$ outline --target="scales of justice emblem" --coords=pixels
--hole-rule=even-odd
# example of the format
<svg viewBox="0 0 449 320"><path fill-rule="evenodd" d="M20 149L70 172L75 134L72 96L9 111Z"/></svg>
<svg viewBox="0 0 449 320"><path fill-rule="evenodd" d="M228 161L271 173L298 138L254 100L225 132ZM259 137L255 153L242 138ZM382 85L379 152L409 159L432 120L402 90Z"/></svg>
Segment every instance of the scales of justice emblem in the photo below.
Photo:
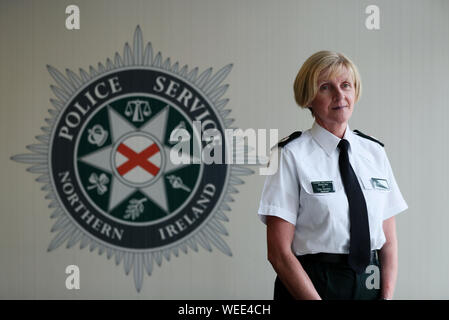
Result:
<svg viewBox="0 0 449 320"><path fill-rule="evenodd" d="M231 164L205 164L197 155L182 148L175 150L180 161L172 161L171 155L177 144L171 135L181 128L188 133L190 150L194 150L195 145L201 149L207 145L194 125L194 121L201 121L203 131L209 128L217 129L225 138L225 131L235 119L228 118L230 110L225 108L229 100L223 97L229 85L222 83L232 68L231 63L214 74L211 67L200 74L197 67L189 71L187 64L181 68L177 62L172 64L170 58L164 60L160 52L154 55L151 43L144 45L141 29L137 25L132 46L125 44L123 54L116 53L112 60L108 58L105 64L99 63L97 68L80 69L78 74L66 68L65 74L50 66L46 67L57 85L50 85L55 97L50 100L52 105L42 134L35 137L40 142L27 146L31 153L15 155L12 160L30 165L28 172L40 174L36 181L44 184L42 188L47 194L45 198L50 200L51 218L56 220L51 231L56 233L47 250L51 251L65 244L69 248L79 245L81 249L86 247L114 261L116 265L123 264L126 275L132 272L136 291L141 291L145 272L150 276L155 262L160 267L163 260L202 247L210 252L214 247L227 255L233 255L222 237L228 235L223 223L229 220L224 212L232 210L228 203L234 201L230 194L238 192L236 186L245 183L239 176L251 175L253 171L243 165ZM247 152L234 147L234 154Z"/></svg>

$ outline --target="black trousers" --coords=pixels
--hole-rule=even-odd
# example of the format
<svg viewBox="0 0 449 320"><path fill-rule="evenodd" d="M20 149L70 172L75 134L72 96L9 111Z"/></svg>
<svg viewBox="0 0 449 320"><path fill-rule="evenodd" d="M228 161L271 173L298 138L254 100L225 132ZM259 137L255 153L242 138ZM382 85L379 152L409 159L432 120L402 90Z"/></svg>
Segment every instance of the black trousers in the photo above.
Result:
<svg viewBox="0 0 449 320"><path fill-rule="evenodd" d="M346 262L331 262L314 261L306 260L302 261L300 256L298 259L311 280L320 297L324 300L376 300L380 299L380 286L381 282L380 275L381 273L379 260L376 256L371 262L372 267L367 269L367 273L358 274L353 271ZM293 300L293 298L278 276L275 281L274 292L274 300Z"/></svg>

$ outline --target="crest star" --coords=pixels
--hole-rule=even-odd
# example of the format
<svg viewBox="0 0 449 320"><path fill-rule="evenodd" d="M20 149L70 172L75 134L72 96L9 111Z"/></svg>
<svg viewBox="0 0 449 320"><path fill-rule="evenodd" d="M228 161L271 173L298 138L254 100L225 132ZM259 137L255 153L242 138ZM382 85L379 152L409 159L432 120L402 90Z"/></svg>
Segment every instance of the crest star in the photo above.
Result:
<svg viewBox="0 0 449 320"><path fill-rule="evenodd" d="M139 129L132 125L117 112L112 107L108 106L108 114L111 134L112 144L106 147L82 157L80 160L87 164L112 174L111 188L108 208L109 212L113 210L133 193L138 190L147 196L152 202L156 204L168 215L169 211L168 203L164 179L159 177L157 181L147 186L140 187L125 183L122 179L117 178L117 171L110 166L113 163L112 154L117 143L124 137L135 132L147 133L156 138L162 143L164 141L166 133L166 126L168 118L169 107L168 105L158 113ZM177 170L189 165L187 164L175 164L170 161L170 152L171 148L164 145L161 151L164 153L163 159L166 161L161 165L162 175L168 172ZM190 160L190 163L194 163L191 154L182 154L182 158Z"/></svg>

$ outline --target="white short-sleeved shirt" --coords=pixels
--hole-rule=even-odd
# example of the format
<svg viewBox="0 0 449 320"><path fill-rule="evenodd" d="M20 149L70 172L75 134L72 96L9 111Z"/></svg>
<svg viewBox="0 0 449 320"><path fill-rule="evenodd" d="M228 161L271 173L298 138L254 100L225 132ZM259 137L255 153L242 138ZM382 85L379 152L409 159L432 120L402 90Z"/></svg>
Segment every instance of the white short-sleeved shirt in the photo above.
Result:
<svg viewBox="0 0 449 320"><path fill-rule="evenodd" d="M267 215L279 217L295 225L295 232L291 250L297 255L320 253L349 253L350 227L349 208L339 169L339 138L320 126L315 122L311 128L273 154L278 156L278 169L274 175L267 176L261 197L258 215L265 224ZM372 250L380 249L386 241L382 226L384 221L408 208L396 182L384 148L376 142L357 135L347 127L344 137L350 144L348 152L351 165L358 179L366 201L368 214Z"/></svg>

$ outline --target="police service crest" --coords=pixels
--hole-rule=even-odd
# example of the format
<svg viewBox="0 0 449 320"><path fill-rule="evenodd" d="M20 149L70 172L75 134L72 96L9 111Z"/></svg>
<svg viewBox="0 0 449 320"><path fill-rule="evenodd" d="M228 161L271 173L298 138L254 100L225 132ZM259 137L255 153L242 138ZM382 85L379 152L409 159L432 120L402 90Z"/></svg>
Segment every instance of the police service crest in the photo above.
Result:
<svg viewBox="0 0 449 320"><path fill-rule="evenodd" d="M137 26L132 47L125 43L123 55L116 53L113 60L107 59L105 64L99 63L97 68L91 67L88 72L80 68L79 74L67 69L65 75L51 66L46 67L57 84L50 86L57 99L51 99L52 108L43 134L36 137L41 143L27 146L32 153L17 155L12 160L32 165L27 170L41 175L35 180L42 183L53 210L51 217L57 219L51 231L56 233L47 250L51 251L65 243L68 249L78 244L82 248L87 247L114 260L117 266L122 262L127 275L132 271L137 292L141 290L144 273L151 275L154 262L160 266L164 258L168 261L172 255L178 256L180 251L187 253L189 248L198 251L199 245L210 252L214 246L231 257L231 250L222 238L228 234L222 223L228 220L224 212L231 210L227 203L233 200L229 193L237 193L236 185L244 183L237 175L250 175L253 171L240 165L220 164L205 164L192 152L184 153L182 148L176 151L179 161L171 161L176 143L171 136L179 128L189 133L191 150L205 145L193 121L201 121L201 129L212 128L218 130L223 138L233 119L227 118L230 109L225 109L228 99L222 98L229 86L223 83L233 65L227 65L213 75L212 67L199 74L197 67L191 70L162 57L161 53L154 55L151 43L144 46L141 29Z"/></svg>

